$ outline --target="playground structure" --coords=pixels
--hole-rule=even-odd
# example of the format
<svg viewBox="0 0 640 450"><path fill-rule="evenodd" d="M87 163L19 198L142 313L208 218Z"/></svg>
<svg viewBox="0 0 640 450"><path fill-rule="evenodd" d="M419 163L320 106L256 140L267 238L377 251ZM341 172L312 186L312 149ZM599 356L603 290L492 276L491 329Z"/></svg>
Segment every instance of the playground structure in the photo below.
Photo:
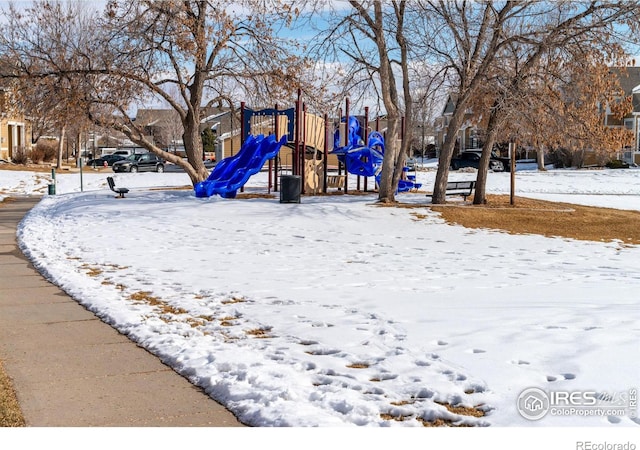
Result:
<svg viewBox="0 0 640 450"><path fill-rule="evenodd" d="M357 176L357 191L361 190L361 179L364 179L364 191L368 190L368 179L372 178L379 184L384 156L384 135L379 130L380 123L379 118L370 123L366 106L364 116L349 116L349 99L346 100L346 115L340 112L338 120L330 121L327 114L322 117L307 112L299 91L295 107L282 110L277 107L255 111L241 103L241 123L240 136L242 144L239 152L221 160L211 173L207 180L197 184L194 189L197 197L221 196L225 198L235 198L238 190L242 191L250 176L262 170L263 166L268 162L268 190L278 191L278 179L287 172L292 176L301 178L301 194L312 194L327 193L329 188L335 188L347 194L349 174ZM415 183L415 176L400 181L398 192L405 192L422 186ZM374 125L376 129L367 135L366 130Z"/></svg>
<svg viewBox="0 0 640 450"><path fill-rule="evenodd" d="M196 197L208 197L217 194L225 198L236 198L237 190L242 188L250 176L260 171L266 161L276 156L281 147L286 141L286 136L277 142L274 135L265 136L261 135L256 136L250 135L245 141L241 149L236 155L222 160L215 166L207 180L196 184L194 188Z"/></svg>
<svg viewBox="0 0 640 450"><path fill-rule="evenodd" d="M330 153L338 155L339 160L344 164L348 172L357 176L374 177L378 186L380 183L385 148L384 137L379 131L372 131L364 141L364 133L357 118L353 116L342 119L347 125L345 132L347 139L346 145L340 146L340 130L336 130L334 137L334 150ZM419 189L422 185L415 182L415 176L412 180L408 178L399 180L398 192L405 192L415 189ZM409 168L405 168L405 173Z"/></svg>

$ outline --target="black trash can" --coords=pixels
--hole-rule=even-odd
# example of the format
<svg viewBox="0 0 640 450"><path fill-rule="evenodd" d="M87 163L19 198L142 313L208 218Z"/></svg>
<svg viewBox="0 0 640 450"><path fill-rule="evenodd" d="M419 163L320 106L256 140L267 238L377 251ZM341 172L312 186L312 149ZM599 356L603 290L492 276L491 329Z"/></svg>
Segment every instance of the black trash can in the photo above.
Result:
<svg viewBox="0 0 640 450"><path fill-rule="evenodd" d="M49 184L48 187L48 195L55 195L56 191L55 188L55 184Z"/></svg>
<svg viewBox="0 0 640 450"><path fill-rule="evenodd" d="M281 175L280 180L280 203L300 203L301 189L301 176L297 175Z"/></svg>

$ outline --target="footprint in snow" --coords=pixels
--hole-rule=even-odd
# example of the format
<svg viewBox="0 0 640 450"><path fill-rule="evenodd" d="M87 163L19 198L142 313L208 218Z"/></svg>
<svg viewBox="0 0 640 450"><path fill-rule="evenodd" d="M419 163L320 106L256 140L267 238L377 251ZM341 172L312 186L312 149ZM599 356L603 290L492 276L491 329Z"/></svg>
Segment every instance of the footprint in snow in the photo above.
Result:
<svg viewBox="0 0 640 450"><path fill-rule="evenodd" d="M559 379L568 380L572 380L576 378L576 375L571 373L565 373L558 376L556 376L548 375L546 378L548 382L554 382L558 380Z"/></svg>
<svg viewBox="0 0 640 450"><path fill-rule="evenodd" d="M515 365L530 365L530 362L525 360L512 360L511 363Z"/></svg>

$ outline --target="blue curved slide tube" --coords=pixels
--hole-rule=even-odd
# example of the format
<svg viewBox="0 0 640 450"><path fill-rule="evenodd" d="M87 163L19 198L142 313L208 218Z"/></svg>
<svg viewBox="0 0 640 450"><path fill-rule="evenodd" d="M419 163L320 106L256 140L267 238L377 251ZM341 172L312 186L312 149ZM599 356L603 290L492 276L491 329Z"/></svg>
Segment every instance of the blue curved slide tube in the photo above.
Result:
<svg viewBox="0 0 640 450"><path fill-rule="evenodd" d="M285 135L277 142L274 135L265 136L261 135L256 136L250 135L236 155L221 160L214 168L207 180L196 184L194 188L196 197L210 197L217 194L225 198L235 198L238 190L243 186L251 176L260 171L266 161L276 156L280 149L288 140Z"/></svg>
<svg viewBox="0 0 640 450"><path fill-rule="evenodd" d="M340 140L339 129L334 134L334 149L331 153L336 155L339 161L345 164L347 171L351 174L368 177L375 177L377 183L379 186L381 177L385 148L385 144L383 135L376 131L371 132L368 137L368 145L364 146L362 141L359 121L355 117L350 116L348 126L348 141L346 146L339 147ZM423 185L414 181L400 179L398 186L398 192L407 192L413 189L418 189Z"/></svg>

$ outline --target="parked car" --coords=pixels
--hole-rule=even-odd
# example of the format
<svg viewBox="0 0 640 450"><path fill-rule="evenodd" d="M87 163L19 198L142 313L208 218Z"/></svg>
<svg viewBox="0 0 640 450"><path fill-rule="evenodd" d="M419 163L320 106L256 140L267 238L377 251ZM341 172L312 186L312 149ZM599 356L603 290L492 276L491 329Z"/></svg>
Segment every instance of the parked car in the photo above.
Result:
<svg viewBox="0 0 640 450"><path fill-rule="evenodd" d="M106 162L108 166L112 166L116 162L125 159L125 156L121 155L112 154L110 155L105 155L99 158L93 159L88 160L86 165L94 168L99 167L103 167L105 162Z"/></svg>
<svg viewBox="0 0 640 450"><path fill-rule="evenodd" d="M147 171L164 172L165 162L155 154L151 153L137 153L139 154L134 154L122 160L115 162L112 167L114 172L140 172Z"/></svg>
<svg viewBox="0 0 640 450"><path fill-rule="evenodd" d="M461 153L458 157L451 159L451 169L456 170L465 167L479 168L481 152L471 151L466 151ZM489 163L489 168L495 172L508 171L510 167L508 158L501 158L493 151Z"/></svg>

